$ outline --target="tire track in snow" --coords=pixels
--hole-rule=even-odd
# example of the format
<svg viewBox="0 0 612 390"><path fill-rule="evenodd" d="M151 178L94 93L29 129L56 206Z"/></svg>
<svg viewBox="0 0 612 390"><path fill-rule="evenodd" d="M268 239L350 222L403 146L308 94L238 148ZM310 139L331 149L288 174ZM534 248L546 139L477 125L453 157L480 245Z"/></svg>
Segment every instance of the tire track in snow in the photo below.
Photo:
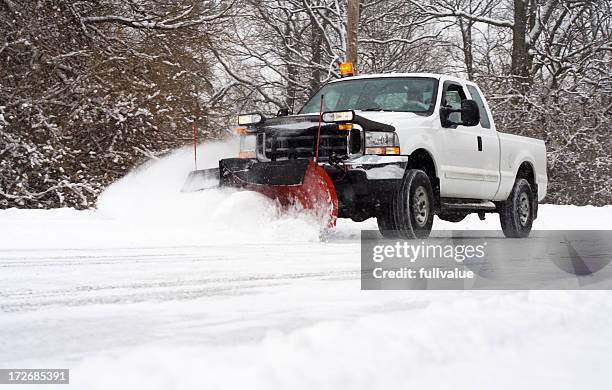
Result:
<svg viewBox="0 0 612 390"><path fill-rule="evenodd" d="M331 281L335 280L358 279L359 270L335 269L331 271L296 272L291 266L288 270L261 270L244 267L243 262L230 257L207 257L203 252L209 247L192 247L190 251L185 248L141 248L118 251L114 253L80 250L68 255L60 251L44 254L40 253L36 259L15 251L12 256L3 258L0 268L10 272L15 278L0 290L0 312L19 312L60 307L74 307L78 306L188 300L214 296L232 296L250 294L257 294L257 288L280 288L301 279L324 280ZM57 288L60 284L69 284L69 287ZM109 283L109 279L117 281ZM232 274L231 268L237 273Z"/></svg>

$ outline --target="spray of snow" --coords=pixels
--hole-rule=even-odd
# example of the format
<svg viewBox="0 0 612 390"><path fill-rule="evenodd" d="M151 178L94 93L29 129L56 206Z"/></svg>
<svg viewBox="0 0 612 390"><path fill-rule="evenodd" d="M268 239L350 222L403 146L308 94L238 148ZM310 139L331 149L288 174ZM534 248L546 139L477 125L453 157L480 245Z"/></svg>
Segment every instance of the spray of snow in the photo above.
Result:
<svg viewBox="0 0 612 390"><path fill-rule="evenodd" d="M230 189L213 189L196 192L180 192L185 180L194 167L192 148L188 147L176 151L158 160L147 163L112 185L98 199L98 213L101 217L119 220L136 228L145 228L155 235L155 226L165 237L178 235L196 244L211 242L226 239L231 242L253 242L286 240L293 241L319 241L320 225L313 217L295 210L283 211L275 201L255 192ZM198 169L212 168L218 166L219 159L235 156L238 146L234 139L224 143L209 143L198 145Z"/></svg>

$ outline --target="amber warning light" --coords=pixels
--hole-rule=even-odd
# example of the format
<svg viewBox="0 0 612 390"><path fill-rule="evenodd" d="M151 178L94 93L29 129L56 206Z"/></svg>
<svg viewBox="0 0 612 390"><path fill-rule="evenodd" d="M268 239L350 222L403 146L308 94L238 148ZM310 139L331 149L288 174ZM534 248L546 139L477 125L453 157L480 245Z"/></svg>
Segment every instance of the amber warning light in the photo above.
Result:
<svg viewBox="0 0 612 390"><path fill-rule="evenodd" d="M340 66L340 73L342 77L347 77L354 76L354 67L352 63L348 62L346 63L341 63Z"/></svg>

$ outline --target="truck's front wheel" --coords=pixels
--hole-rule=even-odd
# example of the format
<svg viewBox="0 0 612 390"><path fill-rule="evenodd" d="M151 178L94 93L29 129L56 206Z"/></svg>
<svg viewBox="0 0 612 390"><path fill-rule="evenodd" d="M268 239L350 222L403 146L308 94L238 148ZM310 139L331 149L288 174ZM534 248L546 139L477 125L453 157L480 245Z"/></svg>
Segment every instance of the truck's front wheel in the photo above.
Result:
<svg viewBox="0 0 612 390"><path fill-rule="evenodd" d="M388 205L388 209L384 216L378 218L379 227L384 237L390 238L396 236L407 239L422 238L427 238L431 232L434 215L434 206L432 186L428 176L423 170L411 169L406 171L401 184L393 197L393 201Z"/></svg>
<svg viewBox="0 0 612 390"><path fill-rule="evenodd" d="M531 231L534 218L533 199L533 192L529 183L526 179L520 178L515 183L512 191L508 199L501 205L500 214L500 218L501 226L505 236L509 238L523 238L528 237Z"/></svg>
<svg viewBox="0 0 612 390"><path fill-rule="evenodd" d="M385 210L383 214L378 216L377 219L378 228L382 236L387 239L395 239L400 237L396 227L394 217L391 209L391 205L386 205Z"/></svg>

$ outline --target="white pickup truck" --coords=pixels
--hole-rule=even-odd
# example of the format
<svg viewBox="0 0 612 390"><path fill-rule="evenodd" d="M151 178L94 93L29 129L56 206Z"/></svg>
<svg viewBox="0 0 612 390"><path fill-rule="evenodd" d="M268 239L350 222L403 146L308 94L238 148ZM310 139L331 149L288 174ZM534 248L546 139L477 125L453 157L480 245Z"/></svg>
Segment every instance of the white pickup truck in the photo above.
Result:
<svg viewBox="0 0 612 390"><path fill-rule="evenodd" d="M274 197L287 192L304 182L307 169L304 161L314 162L323 173L337 204L335 208L338 217L362 221L374 216L384 237L425 238L431 233L434 215L446 221L459 222L471 213L478 213L483 220L486 213L498 213L505 236L515 238L528 236L537 213L539 201L545 197L547 188L546 157L545 143L540 140L497 132L488 104L478 86L472 82L442 75L419 74L386 74L348 77L330 82L321 88L296 115L288 115L288 110L281 110L276 117L266 118L260 114L241 115L239 120L241 143L240 159L220 160L220 167L214 174L220 177L222 184L253 188ZM297 193L302 199L310 194Z"/></svg>

